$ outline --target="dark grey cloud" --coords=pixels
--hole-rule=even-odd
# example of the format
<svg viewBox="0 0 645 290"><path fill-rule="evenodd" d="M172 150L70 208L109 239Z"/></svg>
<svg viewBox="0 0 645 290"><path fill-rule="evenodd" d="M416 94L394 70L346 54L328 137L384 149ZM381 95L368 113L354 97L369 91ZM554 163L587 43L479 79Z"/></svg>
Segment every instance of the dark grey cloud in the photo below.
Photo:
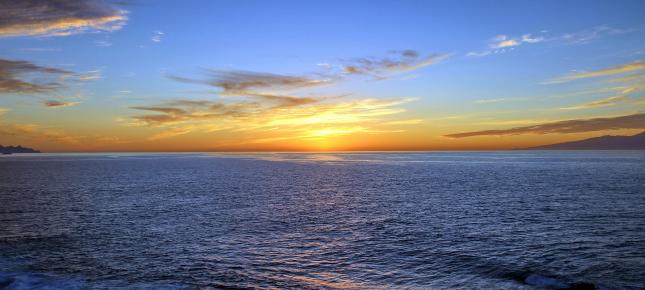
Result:
<svg viewBox="0 0 645 290"><path fill-rule="evenodd" d="M56 80L51 80L47 82L33 80L28 80L27 77L37 74L41 78L49 78L66 74L70 74L70 72L61 69L39 66L27 61L12 60L0 59L0 94L5 93L17 93L21 94L49 92L58 89L63 86Z"/></svg>
<svg viewBox="0 0 645 290"><path fill-rule="evenodd" d="M461 138L477 136L488 136L511 135L526 134L530 133L537 134L562 133L575 133L599 131L603 130L626 129L645 129L645 113L639 113L635 114L616 117L602 118L568 120L522 127L518 127L507 129L478 131L450 134L445 136L452 138Z"/></svg>
<svg viewBox="0 0 645 290"><path fill-rule="evenodd" d="M59 36L68 35L90 30L100 30L109 31L120 29L127 19L124 11L117 9L113 2L97 0L0 0L0 37L27 36Z"/></svg>

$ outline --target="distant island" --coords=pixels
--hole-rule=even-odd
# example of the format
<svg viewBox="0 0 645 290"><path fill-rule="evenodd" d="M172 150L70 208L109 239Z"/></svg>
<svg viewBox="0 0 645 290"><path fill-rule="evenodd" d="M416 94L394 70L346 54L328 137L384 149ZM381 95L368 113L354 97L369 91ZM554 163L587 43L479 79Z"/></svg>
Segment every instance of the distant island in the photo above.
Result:
<svg viewBox="0 0 645 290"><path fill-rule="evenodd" d="M526 148L528 150L645 150L645 130L644 132L631 136L612 136L610 135L592 138L576 141Z"/></svg>
<svg viewBox="0 0 645 290"><path fill-rule="evenodd" d="M0 154L4 154L23 153L40 153L40 151L31 148L19 146L9 146L3 147L5 146L0 145Z"/></svg>

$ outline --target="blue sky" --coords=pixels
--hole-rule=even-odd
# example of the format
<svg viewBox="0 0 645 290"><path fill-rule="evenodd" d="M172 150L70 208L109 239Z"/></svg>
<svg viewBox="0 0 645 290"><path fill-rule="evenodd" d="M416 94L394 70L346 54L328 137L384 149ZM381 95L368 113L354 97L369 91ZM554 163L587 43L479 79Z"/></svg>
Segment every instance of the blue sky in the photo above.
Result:
<svg viewBox="0 0 645 290"><path fill-rule="evenodd" d="M104 27L93 25L75 27L62 33L48 28L45 33L24 30L24 18L0 25L0 59L24 61L69 72L59 88L37 93L8 91L0 96L1 122L7 126L32 126L36 130L57 132L81 143L106 136L119 142L96 148L39 139L42 133L11 134L11 142L31 143L55 150L74 148L78 150L147 150L171 150L257 148L295 148L293 143L322 143L310 134L294 133L308 131L341 132L323 138L335 139L333 148L408 148L393 141L399 138L418 145L409 148L492 148L505 143L533 145L546 135L549 141L572 139L607 132L606 128L569 134L561 132L530 134L526 136L482 137L449 140L444 137L455 132L505 128L573 119L603 118L642 113L641 78L619 86L637 86L625 95L614 89L619 83L603 79L640 72L638 66L614 73L559 82L552 81L567 75L601 70L642 61L645 54L645 3L641 1L300 1L137 1L124 4L81 0L90 4L85 10L101 8L106 20ZM213 70L226 78L226 72L243 71L324 80L326 84L295 88L279 86L253 88L255 93L287 94L301 98L322 98L325 106L370 99L382 100L411 99L391 107L400 111L382 112L388 119L364 118L354 124L325 120L287 128L270 128L279 132L259 139L279 141L269 144L248 141L255 135L239 128L241 120L202 119L203 110L191 108L191 118L184 115L167 123L135 123L142 111L133 107L165 106L174 101L185 100L233 103L243 100L257 100L251 91L223 93L223 88L210 79ZM387 65L393 60L410 61L397 69L370 67L364 72L353 74L346 71L350 65L365 64L364 60ZM283 116L274 111L270 117L262 110L262 118L244 116L244 123L260 123ZM406 123L414 124L395 129L383 129L376 125L383 122ZM629 126L615 128L616 133L635 132L639 129ZM215 129L209 125L221 121L237 124ZM179 133L165 138L150 138L166 131ZM575 107L621 95L602 104ZM64 13L58 11L64 21L73 21ZM49 100L62 106L42 106ZM414 56L404 56L403 51L414 51ZM180 82L173 76L193 80ZM422 62L436 56L432 64ZM180 144L201 144L184 147Z"/></svg>

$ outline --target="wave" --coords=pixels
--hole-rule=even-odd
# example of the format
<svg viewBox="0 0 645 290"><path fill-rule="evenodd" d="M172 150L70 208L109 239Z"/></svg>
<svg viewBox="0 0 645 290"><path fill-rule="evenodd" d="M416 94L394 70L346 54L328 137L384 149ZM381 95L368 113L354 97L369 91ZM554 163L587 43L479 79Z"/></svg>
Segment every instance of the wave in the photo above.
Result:
<svg viewBox="0 0 645 290"><path fill-rule="evenodd" d="M108 281L95 283L91 283L83 279L70 276L66 277L42 273L28 272L0 272L0 289L12 290L33 289L68 289L72 290L79 289L156 289L170 290L183 289L189 288L184 285L174 285L144 284L142 283L130 284L124 281Z"/></svg>

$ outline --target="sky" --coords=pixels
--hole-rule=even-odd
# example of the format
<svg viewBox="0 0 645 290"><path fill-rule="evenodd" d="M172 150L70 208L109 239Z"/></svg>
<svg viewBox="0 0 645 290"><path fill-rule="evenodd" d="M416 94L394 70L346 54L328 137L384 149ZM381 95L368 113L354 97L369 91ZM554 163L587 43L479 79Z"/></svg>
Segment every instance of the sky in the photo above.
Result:
<svg viewBox="0 0 645 290"><path fill-rule="evenodd" d="M645 130L645 1L178 1L100 1L88 0L24 1L0 0L0 145L23 145L49 152L198 151L504 150L550 144L604 135L632 135Z"/></svg>

